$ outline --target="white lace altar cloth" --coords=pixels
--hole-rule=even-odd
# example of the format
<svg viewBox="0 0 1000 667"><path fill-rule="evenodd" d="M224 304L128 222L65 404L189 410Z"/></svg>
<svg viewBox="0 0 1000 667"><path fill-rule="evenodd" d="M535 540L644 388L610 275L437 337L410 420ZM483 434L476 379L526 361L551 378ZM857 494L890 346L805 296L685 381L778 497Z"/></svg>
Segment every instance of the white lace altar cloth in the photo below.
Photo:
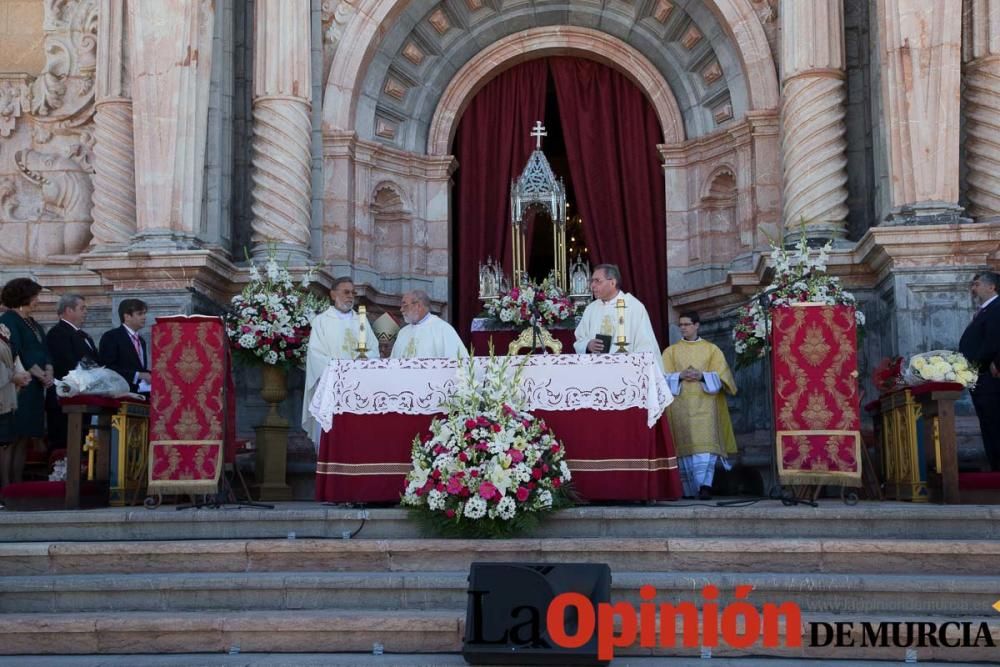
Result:
<svg viewBox="0 0 1000 667"><path fill-rule="evenodd" d="M570 411L584 409L615 411L637 408L647 409L647 424L651 429L673 398L652 353L579 355L571 354L528 357L521 375L520 387L526 399L526 410ZM332 360L320 380L310 406L310 412L326 431L331 430L334 414L435 414L443 412L441 405L456 387L459 361L444 359L390 359ZM488 358L475 358L477 374L483 374ZM517 363L512 362L509 371L512 377Z"/></svg>

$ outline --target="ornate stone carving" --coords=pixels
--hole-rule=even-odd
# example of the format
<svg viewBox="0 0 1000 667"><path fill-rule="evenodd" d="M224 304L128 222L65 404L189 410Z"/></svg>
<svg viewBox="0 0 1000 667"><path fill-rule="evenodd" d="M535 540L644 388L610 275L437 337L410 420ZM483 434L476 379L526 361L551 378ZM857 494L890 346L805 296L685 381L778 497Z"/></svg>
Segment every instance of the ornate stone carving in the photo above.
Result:
<svg viewBox="0 0 1000 667"><path fill-rule="evenodd" d="M12 74L0 73L0 137L9 137L14 130L17 120L23 112L28 111L30 104L30 88L32 77L22 74Z"/></svg>
<svg viewBox="0 0 1000 667"><path fill-rule="evenodd" d="M79 157L86 152L77 144L67 144L61 153L45 152L29 148L15 151L14 162L22 179L16 180L9 176L0 179L0 256L8 262L72 262L85 249L90 239L90 215L92 184L91 178Z"/></svg>
<svg viewBox="0 0 1000 667"><path fill-rule="evenodd" d="M321 7L321 17L324 38L323 43L324 61L323 78L325 82L337 47L343 36L347 24L356 12L358 0L323 0Z"/></svg>
<svg viewBox="0 0 1000 667"><path fill-rule="evenodd" d="M781 16L783 34L796 36L795 40L784 40L782 54L783 72L782 147L784 192L783 201L783 218L786 234L799 234L799 226L804 222L811 238L846 238L847 196L847 150L845 117L846 89L844 76L843 9L841 0L817 0L808 3L788 2L783 5Z"/></svg>
<svg viewBox="0 0 1000 667"><path fill-rule="evenodd" d="M45 0L45 19L44 23L46 63L41 73L30 88L30 107L33 114L42 122L58 123L67 127L89 122L93 114L94 82L96 63L98 16L97 0Z"/></svg>
<svg viewBox="0 0 1000 667"><path fill-rule="evenodd" d="M964 88L966 138L965 143L969 206L968 212L978 220L1000 217L1000 0L979 0L969 4L964 45L965 49Z"/></svg>
<svg viewBox="0 0 1000 667"><path fill-rule="evenodd" d="M0 175L0 263L74 263L90 241L92 179L94 93L98 16L97 0L44 0L44 49L47 61L37 79L24 74L0 75L0 135L3 139L4 167L16 170Z"/></svg>

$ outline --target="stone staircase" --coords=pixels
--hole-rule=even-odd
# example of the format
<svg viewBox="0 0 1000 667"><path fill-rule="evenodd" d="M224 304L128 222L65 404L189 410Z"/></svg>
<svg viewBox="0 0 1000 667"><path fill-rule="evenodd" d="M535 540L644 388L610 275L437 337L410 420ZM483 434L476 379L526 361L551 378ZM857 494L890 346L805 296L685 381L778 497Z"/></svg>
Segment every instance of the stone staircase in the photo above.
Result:
<svg viewBox="0 0 1000 667"><path fill-rule="evenodd" d="M720 607L731 601L736 585L753 585L750 602L759 609L764 603L794 601L802 608L804 629L812 622L854 621L860 644L860 621L985 621L1000 647L1000 615L990 607L1000 598L1000 508L868 503L850 507L829 500L816 509L767 503L747 508L669 505L650 507L586 507L565 511L527 538L499 541L423 539L404 511L343 509L301 503L283 505L274 511L232 510L114 509L76 512L0 513L0 654L69 655L164 653L224 654L234 648L245 653L370 653L377 643L389 654L453 654L461 650L469 564L474 561L586 562L609 563L613 577L612 600L639 603L639 586L653 584L660 602L692 601L701 606L701 588L710 583L720 587ZM893 647L716 649L715 656L739 657L904 660L908 649ZM915 648L919 661L996 661L1000 648ZM698 656L698 649L635 649L622 654Z"/></svg>

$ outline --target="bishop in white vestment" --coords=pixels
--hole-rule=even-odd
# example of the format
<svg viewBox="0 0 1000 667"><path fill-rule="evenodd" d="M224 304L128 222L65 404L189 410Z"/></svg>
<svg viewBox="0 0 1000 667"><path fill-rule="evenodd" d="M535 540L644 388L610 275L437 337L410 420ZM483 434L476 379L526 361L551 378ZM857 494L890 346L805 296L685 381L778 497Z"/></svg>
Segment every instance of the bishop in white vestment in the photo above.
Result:
<svg viewBox="0 0 1000 667"><path fill-rule="evenodd" d="M621 274L615 265L600 265L594 269L591 280L591 289L595 299L585 308L580 324L576 327L574 349L578 354L610 352L604 349L604 341L597 339L598 335L611 336L611 353L616 351L619 317L617 302L620 297L624 302L624 328L627 344L627 352L652 352L662 370L660 350L647 312L642 303L632 295L618 289Z"/></svg>
<svg viewBox="0 0 1000 667"><path fill-rule="evenodd" d="M399 331L391 353L392 358L443 358L454 359L458 357L467 357L468 353L454 328L445 321L429 312L430 299L423 290L415 290L404 295L401 304L401 310L407 325Z"/></svg>
<svg viewBox="0 0 1000 667"><path fill-rule="evenodd" d="M338 278L329 292L333 305L313 319L308 344L302 415L302 427L313 440L314 444L318 445L319 425L308 411L319 380L332 359L353 359L358 357L358 341L363 327L368 358L379 358L378 342L367 319L354 311L354 283L348 278Z"/></svg>

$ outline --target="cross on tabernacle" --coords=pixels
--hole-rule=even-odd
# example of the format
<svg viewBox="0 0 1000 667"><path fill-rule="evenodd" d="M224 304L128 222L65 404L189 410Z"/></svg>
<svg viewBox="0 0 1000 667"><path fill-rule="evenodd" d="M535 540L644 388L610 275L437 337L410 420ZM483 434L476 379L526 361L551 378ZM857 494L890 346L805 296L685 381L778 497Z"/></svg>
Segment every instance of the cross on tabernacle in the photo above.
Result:
<svg viewBox="0 0 1000 667"><path fill-rule="evenodd" d="M541 142L541 138L548 135L545 128L540 121L536 121L536 123L532 130L531 135L536 138L536 150L540 150Z"/></svg>

